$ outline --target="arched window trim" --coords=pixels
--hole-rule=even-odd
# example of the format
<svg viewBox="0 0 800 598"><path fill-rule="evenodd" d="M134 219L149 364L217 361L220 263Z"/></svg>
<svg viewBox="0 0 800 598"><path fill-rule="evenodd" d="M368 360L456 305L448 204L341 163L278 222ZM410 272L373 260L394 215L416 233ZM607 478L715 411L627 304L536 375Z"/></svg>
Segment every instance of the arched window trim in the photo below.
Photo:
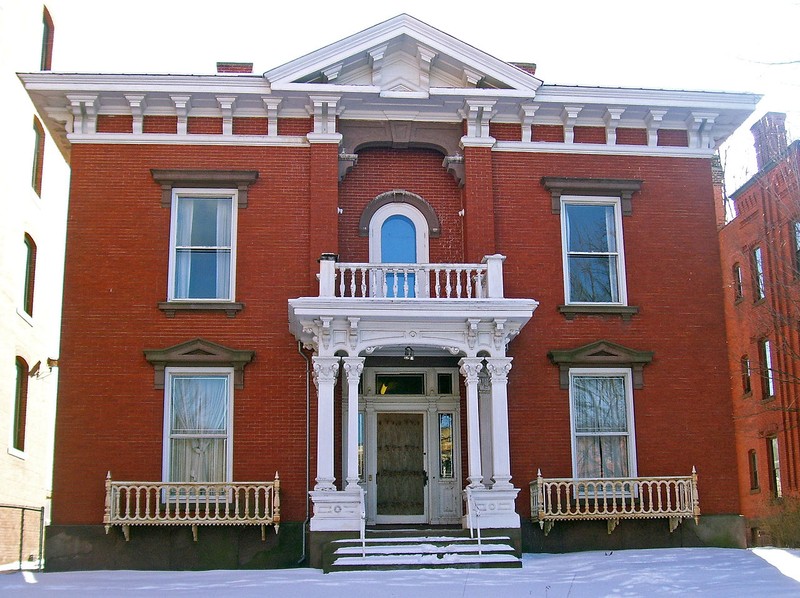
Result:
<svg viewBox="0 0 800 598"><path fill-rule="evenodd" d="M375 211L369 223L369 262L374 263L382 263L381 230L384 223L391 217L397 215L405 216L414 224L416 233L416 247L417 263L429 263L429 239L428 222L424 215L415 207L407 203L388 203Z"/></svg>
<svg viewBox="0 0 800 598"><path fill-rule="evenodd" d="M413 193L400 189L396 189L381 194L377 196L367 204L361 215L359 225L359 236L366 236L370 235L370 224L378 210L389 204L408 204L414 207L424 216L426 223L425 227L430 238L438 238L441 233L441 225L438 217L432 206L423 198Z"/></svg>

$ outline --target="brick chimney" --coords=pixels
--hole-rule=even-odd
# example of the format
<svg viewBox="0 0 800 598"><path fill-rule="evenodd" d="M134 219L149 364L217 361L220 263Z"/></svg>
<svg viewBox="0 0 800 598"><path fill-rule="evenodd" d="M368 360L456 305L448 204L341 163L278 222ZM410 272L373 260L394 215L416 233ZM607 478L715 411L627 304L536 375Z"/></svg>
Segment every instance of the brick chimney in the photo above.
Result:
<svg viewBox="0 0 800 598"><path fill-rule="evenodd" d="M756 153L757 165L759 171L782 155L787 150L787 137L785 125L786 114L776 112L768 112L757 122L751 127Z"/></svg>
<svg viewBox="0 0 800 598"><path fill-rule="evenodd" d="M217 74L252 74L253 70L253 63L225 62L216 62Z"/></svg>

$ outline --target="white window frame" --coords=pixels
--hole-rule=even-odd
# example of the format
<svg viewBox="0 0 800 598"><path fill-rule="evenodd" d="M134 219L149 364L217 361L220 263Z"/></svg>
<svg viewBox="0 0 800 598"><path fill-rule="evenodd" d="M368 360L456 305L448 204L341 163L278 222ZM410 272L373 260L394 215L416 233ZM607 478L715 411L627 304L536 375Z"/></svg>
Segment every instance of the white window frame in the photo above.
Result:
<svg viewBox="0 0 800 598"><path fill-rule="evenodd" d="M381 230L385 221L394 215L401 215L410 219L415 226L417 263L429 263L429 236L428 223L421 211L409 204L397 202L384 205L373 214L369 226L369 263L382 263Z"/></svg>
<svg viewBox="0 0 800 598"><path fill-rule="evenodd" d="M173 188L172 193L169 256L168 279L168 293L167 298L169 302L202 302L209 303L234 302L236 295L235 283L236 279L237 232L238 226L238 191L234 189L205 188L201 189L189 188ZM229 297L204 298L176 298L175 293L175 280L177 255L178 205L181 198L213 198L222 199L227 198L231 203L231 232Z"/></svg>
<svg viewBox="0 0 800 598"><path fill-rule="evenodd" d="M636 455L635 429L633 395L633 385L632 372L630 368L570 368L569 376L570 427L572 458L572 470L574 479L587 479L578 477L578 467L577 436L575 426L574 380L577 377L624 377L627 425L628 477L635 478L638 474ZM620 435L615 433L614 437Z"/></svg>
<svg viewBox="0 0 800 598"><path fill-rule="evenodd" d="M227 376L228 382L228 410L226 422L227 432L226 436L225 477L224 482L231 482L233 478L233 423L234 401L234 370L230 367L209 367L205 368L191 367L165 367L164 399L163 445L162 458L162 480L167 483L170 479L171 435L171 402L172 382L174 377L221 375Z"/></svg>
<svg viewBox="0 0 800 598"><path fill-rule="evenodd" d="M625 260L622 219L621 198L612 196L589 196L569 195L561 197L561 208L560 212L561 220L563 277L565 302L568 305L627 305L628 301L627 294ZM612 206L614 210L614 217L616 233L617 259L617 269L616 273L618 294L618 301L606 302L581 302L571 301L568 241L568 225L567 205L583 205Z"/></svg>
<svg viewBox="0 0 800 598"><path fill-rule="evenodd" d="M773 360L771 342L768 338L764 338L759 341L759 358L761 371L762 381L762 400L770 399L775 397L775 384L773 368Z"/></svg>

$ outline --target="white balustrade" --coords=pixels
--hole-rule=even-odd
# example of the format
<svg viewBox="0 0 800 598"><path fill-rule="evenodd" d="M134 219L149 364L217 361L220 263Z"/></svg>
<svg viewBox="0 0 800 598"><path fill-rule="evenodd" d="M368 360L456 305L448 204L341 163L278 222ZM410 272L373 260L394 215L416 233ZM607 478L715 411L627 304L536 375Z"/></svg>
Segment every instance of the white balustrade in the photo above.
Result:
<svg viewBox="0 0 800 598"><path fill-rule="evenodd" d="M110 471L106 479L106 489L104 523L107 534L113 526L121 526L126 540L129 540L129 529L131 525L191 525L194 541L197 541L197 525L260 525L264 541L266 525L273 525L278 533L280 521L280 482L277 471L273 482L187 483L112 481Z"/></svg>
<svg viewBox="0 0 800 598"><path fill-rule="evenodd" d="M335 268L335 296L345 298L425 298L448 299L474 299L487 297L487 266L483 264L390 264L336 263Z"/></svg>
<svg viewBox="0 0 800 598"><path fill-rule="evenodd" d="M700 514L696 472L693 467L691 476L575 479L569 478L543 478L540 471L530 485L532 518L538 522L547 535L555 521L586 520L607 520L609 535L621 519L644 519L667 518L670 523L670 532L674 531L683 519L692 518L698 523Z"/></svg>

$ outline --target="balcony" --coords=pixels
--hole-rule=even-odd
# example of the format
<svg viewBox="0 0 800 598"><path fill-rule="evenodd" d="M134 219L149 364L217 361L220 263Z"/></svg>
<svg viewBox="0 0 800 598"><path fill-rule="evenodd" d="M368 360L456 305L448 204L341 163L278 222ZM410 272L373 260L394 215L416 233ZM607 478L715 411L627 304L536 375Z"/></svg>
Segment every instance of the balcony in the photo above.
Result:
<svg viewBox="0 0 800 598"><path fill-rule="evenodd" d="M334 254L324 254L320 260L320 297L391 299L482 299L503 297L503 266L504 256L498 255L486 256L481 264L452 264L418 263L400 264L338 263Z"/></svg>
<svg viewBox="0 0 800 598"><path fill-rule="evenodd" d="M277 534L280 522L280 481L277 472L272 482L188 483L112 481L110 471L106 479L106 488L104 522L106 533L114 526L120 526L127 542L130 538L130 526L191 526L194 541L197 541L198 526L259 525L261 529L263 542L266 535L266 526L273 525Z"/></svg>
<svg viewBox="0 0 800 598"><path fill-rule="evenodd" d="M409 345L427 355L467 355L485 351L490 354L499 354L529 320L538 305L533 299L506 298L504 294L503 271L504 256L496 254L484 257L481 263L360 263L338 262L335 254L323 254L319 261L319 292L317 296L300 297L289 300L289 327L295 338L320 355L371 355L375 350L391 356Z"/></svg>
<svg viewBox="0 0 800 598"><path fill-rule="evenodd" d="M568 478L543 478L539 470L536 480L530 483L532 519L538 521L546 536L556 521L607 520L609 535L622 519L651 519L664 518L669 520L670 533L674 531L683 519L694 518L698 524L700 513L696 471L694 467L690 476L576 479Z"/></svg>

